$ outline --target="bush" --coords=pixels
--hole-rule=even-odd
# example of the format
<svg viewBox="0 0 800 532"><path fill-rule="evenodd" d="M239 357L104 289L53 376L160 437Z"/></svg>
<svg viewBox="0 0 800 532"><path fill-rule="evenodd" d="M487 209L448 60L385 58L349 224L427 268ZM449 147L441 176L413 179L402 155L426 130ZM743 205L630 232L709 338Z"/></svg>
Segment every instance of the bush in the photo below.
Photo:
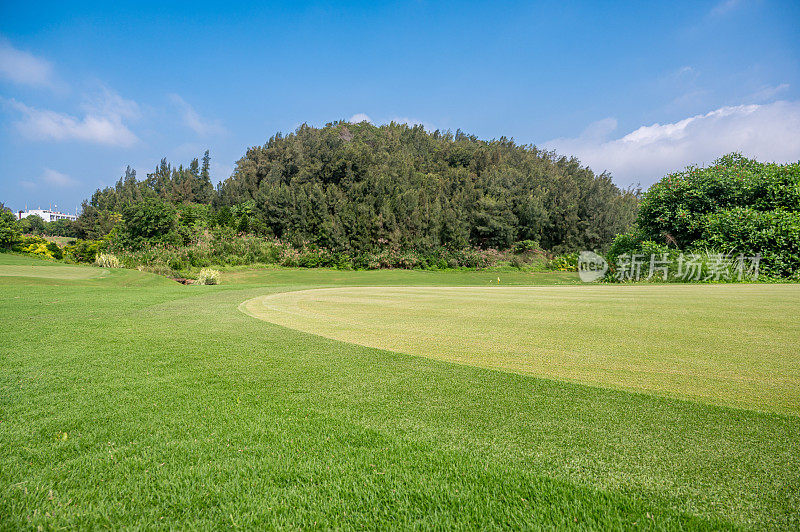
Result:
<svg viewBox="0 0 800 532"><path fill-rule="evenodd" d="M76 221L65 219L60 219L45 224L43 232L50 236L59 236L75 238L78 237L78 225Z"/></svg>
<svg viewBox="0 0 800 532"><path fill-rule="evenodd" d="M198 284L209 285L215 285L219 284L220 278L220 271L209 268L203 268L199 273L197 279Z"/></svg>
<svg viewBox="0 0 800 532"><path fill-rule="evenodd" d="M53 259L59 260L63 259L63 253L60 247L54 242L47 242L46 246L51 255Z"/></svg>
<svg viewBox="0 0 800 532"><path fill-rule="evenodd" d="M67 257L75 262L82 263L93 263L97 256L100 245L100 241L82 240L78 240L64 248Z"/></svg>
<svg viewBox="0 0 800 532"><path fill-rule="evenodd" d="M650 254L644 247L665 244L688 251L702 250L701 257L708 249L720 251L727 256L762 256L760 271L770 276L793 277L800 269L800 163L781 165L760 163L737 154L731 154L718 159L712 166L704 168L690 167L683 171L668 175L649 189L642 197L636 231L617 237L611 247L608 259L611 263L624 254Z"/></svg>
<svg viewBox="0 0 800 532"><path fill-rule="evenodd" d="M712 166L703 168L692 167L666 176L645 192L641 200L637 223L642 233L643 239L674 244L682 249L703 238L703 232L709 215L738 208L746 208L758 211L769 211L780 210L794 212L800 211L800 163L781 165L760 163L737 154L730 154L716 160Z"/></svg>
<svg viewBox="0 0 800 532"><path fill-rule="evenodd" d="M557 256L552 259L549 264L550 269L560 271L577 271L578 263L578 253L571 253Z"/></svg>
<svg viewBox="0 0 800 532"><path fill-rule="evenodd" d="M56 243L48 241L38 236L22 237L11 246L11 250L20 253L24 253L48 259L60 260L64 257L61 249Z"/></svg>
<svg viewBox="0 0 800 532"><path fill-rule="evenodd" d="M41 257L46 258L53 259L57 259L57 258L53 251L51 244L45 241L35 242L28 245L23 248L22 252ZM58 250L58 245L54 247Z"/></svg>
<svg viewBox="0 0 800 532"><path fill-rule="evenodd" d="M14 215L8 211L0 211L0 249L9 248L20 239L20 233Z"/></svg>
<svg viewBox="0 0 800 532"><path fill-rule="evenodd" d="M760 211L750 208L739 208L714 213L708 216L703 230L702 239L697 245L718 248L723 248L730 252L740 253L751 256L759 253L763 254L762 270L766 273L779 276L790 276L796 271L800 270L800 212L790 212L782 210Z"/></svg>
<svg viewBox="0 0 800 532"><path fill-rule="evenodd" d="M122 265L120 261L117 256L109 253L102 253L97 256L95 263L97 266L107 268L120 268Z"/></svg>
<svg viewBox="0 0 800 532"><path fill-rule="evenodd" d="M130 204L124 207L122 212L123 222L108 236L120 245L134 249L139 249L150 243L164 243L173 244L182 243L182 238L176 229L177 217L177 211L173 205L157 199L149 198L140 202Z"/></svg>
<svg viewBox="0 0 800 532"><path fill-rule="evenodd" d="M44 232L46 224L41 216L35 215L30 215L16 222L20 231L25 234L41 235Z"/></svg>
<svg viewBox="0 0 800 532"><path fill-rule="evenodd" d="M520 254L530 252L540 251L540 247L538 242L533 240L523 240L514 244L513 249L514 254Z"/></svg>

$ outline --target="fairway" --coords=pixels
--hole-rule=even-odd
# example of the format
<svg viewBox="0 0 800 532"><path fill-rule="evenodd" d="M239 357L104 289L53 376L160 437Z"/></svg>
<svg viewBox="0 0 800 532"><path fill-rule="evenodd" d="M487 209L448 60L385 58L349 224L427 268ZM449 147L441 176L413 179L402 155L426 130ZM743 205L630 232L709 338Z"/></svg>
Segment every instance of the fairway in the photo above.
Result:
<svg viewBox="0 0 800 532"><path fill-rule="evenodd" d="M710 0L703 2L191 2L8 2L0 6L0 273L0 532L33 531L641 532L800 531L800 38L800 0Z"/></svg>
<svg viewBox="0 0 800 532"><path fill-rule="evenodd" d="M557 379L755 409L799 414L800 406L800 320L786 318L800 315L800 285L640 285L634 286L522 287L348 287L288 292L255 298L242 305L242 310L254 316L284 326L346 342L415 355Z"/></svg>
<svg viewBox="0 0 800 532"><path fill-rule="evenodd" d="M2 263L0 263L0 277L26 277L68 280L90 279L100 277L108 273L107 271L99 268L90 268L79 266L70 266L62 263L50 262L43 260L34 261L31 264L31 259L10 255L3 257Z"/></svg>
<svg viewBox="0 0 800 532"><path fill-rule="evenodd" d="M53 268L51 277L0 275L0 529L172 528L177 529L452 529L666 529L797 528L800 524L800 420L789 384L795 380L796 294L795 286L654 286L632 287L553 286L574 281L574 275L502 273L503 287L496 287L497 273L262 269L226 273L221 286L184 286L162 277L131 270L70 267L12 255L0 255L0 267ZM241 313L242 305L266 311L265 301L279 309L288 328ZM733 408L736 393L749 394L748 408ZM683 361L678 381L662 378ZM673 319L660 321L658 309L672 309ZM301 317L312 334L300 329Z"/></svg>

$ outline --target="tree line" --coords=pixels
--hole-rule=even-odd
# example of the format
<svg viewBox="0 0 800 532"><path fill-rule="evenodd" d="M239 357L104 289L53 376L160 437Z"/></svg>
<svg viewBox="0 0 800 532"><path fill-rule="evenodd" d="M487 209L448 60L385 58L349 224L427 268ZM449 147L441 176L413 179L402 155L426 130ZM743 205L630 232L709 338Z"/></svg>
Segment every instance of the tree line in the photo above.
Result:
<svg viewBox="0 0 800 532"><path fill-rule="evenodd" d="M303 125L289 135L276 134L264 145L250 148L238 162L232 175L214 189L209 176L210 156L192 160L188 166L172 166L165 160L141 181L130 167L114 186L96 191L85 203L75 229L80 238L101 239L120 224L124 229L126 213L134 217L134 206L157 203L176 206L179 222L187 212L192 224L202 223L210 227L229 226L242 233L272 236L285 241L355 254L387 248L425 250L466 247L508 249L517 241L533 241L554 252L608 248L615 235L626 230L636 218L637 192L618 188L607 173L596 174L573 157L561 156L504 138L487 141L460 132L426 131L423 127L394 123L380 126L334 122L320 128ZM180 208L194 205L203 209Z"/></svg>

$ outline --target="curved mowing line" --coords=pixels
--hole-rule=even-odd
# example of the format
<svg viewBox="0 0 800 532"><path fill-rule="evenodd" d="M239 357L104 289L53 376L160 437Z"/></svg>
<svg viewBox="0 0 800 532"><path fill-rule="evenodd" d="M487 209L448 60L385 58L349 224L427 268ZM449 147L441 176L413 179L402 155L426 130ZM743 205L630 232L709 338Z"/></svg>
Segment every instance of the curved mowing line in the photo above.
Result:
<svg viewBox="0 0 800 532"><path fill-rule="evenodd" d="M631 286L485 287L357 287L325 288L273 294L244 301L238 308L253 317L319 336L375 348L552 379L754 409L798 415L800 405L800 325L788 317L800 314L800 285L637 285Z"/></svg>

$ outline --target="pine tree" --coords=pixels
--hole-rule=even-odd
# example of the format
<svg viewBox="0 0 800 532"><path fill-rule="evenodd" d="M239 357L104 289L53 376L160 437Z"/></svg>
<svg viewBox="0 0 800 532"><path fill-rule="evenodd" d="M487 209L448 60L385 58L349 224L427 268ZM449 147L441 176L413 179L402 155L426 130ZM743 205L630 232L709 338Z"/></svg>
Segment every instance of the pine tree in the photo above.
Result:
<svg viewBox="0 0 800 532"><path fill-rule="evenodd" d="M210 203L214 195L214 188L211 181L210 174L210 154L208 150L206 150L202 160L202 168L199 177L200 183L197 190L196 197L198 202L206 204Z"/></svg>

